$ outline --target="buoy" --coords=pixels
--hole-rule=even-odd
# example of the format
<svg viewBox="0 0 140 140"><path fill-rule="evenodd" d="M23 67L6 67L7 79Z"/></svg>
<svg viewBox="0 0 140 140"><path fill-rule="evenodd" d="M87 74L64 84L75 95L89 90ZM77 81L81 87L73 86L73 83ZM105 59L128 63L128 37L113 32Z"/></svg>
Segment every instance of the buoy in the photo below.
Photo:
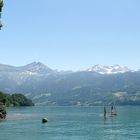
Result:
<svg viewBox="0 0 140 140"><path fill-rule="evenodd" d="M48 121L48 119L47 118L43 118L42 121L42 123L47 123Z"/></svg>

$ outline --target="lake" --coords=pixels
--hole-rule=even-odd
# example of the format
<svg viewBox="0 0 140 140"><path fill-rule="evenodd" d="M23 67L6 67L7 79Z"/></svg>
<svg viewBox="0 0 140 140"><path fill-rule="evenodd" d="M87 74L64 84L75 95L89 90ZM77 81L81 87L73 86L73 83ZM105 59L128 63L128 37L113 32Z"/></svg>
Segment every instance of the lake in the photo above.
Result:
<svg viewBox="0 0 140 140"><path fill-rule="evenodd" d="M133 140L140 140L140 106L121 106L117 107L118 116L114 117L108 117L104 120L103 113L103 107L54 107L38 106L33 107L22 107L8 108L7 111L8 113L6 121L0 121L0 140ZM48 123L42 124L42 118L48 116ZM110 112L110 107L106 109Z"/></svg>

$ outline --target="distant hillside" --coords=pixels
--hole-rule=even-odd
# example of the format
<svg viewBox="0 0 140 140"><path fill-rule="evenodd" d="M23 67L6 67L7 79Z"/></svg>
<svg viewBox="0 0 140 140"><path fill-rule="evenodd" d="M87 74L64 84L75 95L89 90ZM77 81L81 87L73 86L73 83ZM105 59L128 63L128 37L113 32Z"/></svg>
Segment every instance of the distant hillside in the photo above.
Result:
<svg viewBox="0 0 140 140"><path fill-rule="evenodd" d="M35 62L21 67L17 67L4 65L0 65L0 90L9 94L14 93L22 93L33 100L36 104L53 105L100 105L109 104L114 101L117 104L121 104L125 105L127 104L140 105L140 71L133 72L127 68L118 65L112 66L105 66L100 69L99 66L91 70L81 71L75 72L69 71L67 72L63 71L59 72L50 68L43 64L39 62ZM106 74L101 72L105 67L109 71L110 72ZM99 72L94 70L100 70ZM109 73L113 71L115 73Z"/></svg>

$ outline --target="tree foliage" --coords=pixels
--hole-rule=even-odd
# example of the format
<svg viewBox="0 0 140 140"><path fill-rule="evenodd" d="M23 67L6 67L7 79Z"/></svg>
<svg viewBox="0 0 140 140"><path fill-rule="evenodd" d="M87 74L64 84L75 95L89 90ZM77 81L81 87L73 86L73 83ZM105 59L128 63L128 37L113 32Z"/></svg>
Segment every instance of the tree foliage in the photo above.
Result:
<svg viewBox="0 0 140 140"><path fill-rule="evenodd" d="M1 19L1 15L3 6L3 0L0 0L0 17ZM0 30L2 26L1 21L0 19Z"/></svg>
<svg viewBox="0 0 140 140"><path fill-rule="evenodd" d="M6 94L2 92L0 92L0 102L6 105L7 106L33 106L34 105L31 100L25 97L24 95L20 94L11 94L13 95Z"/></svg>

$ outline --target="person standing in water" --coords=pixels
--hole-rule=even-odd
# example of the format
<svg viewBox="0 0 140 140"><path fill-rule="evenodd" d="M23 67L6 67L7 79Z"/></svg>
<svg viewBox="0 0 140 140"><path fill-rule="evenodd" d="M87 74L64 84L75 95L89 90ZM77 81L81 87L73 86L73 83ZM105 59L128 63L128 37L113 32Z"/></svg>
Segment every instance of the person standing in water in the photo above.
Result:
<svg viewBox="0 0 140 140"><path fill-rule="evenodd" d="M114 112L113 109L114 111L113 104L111 107L111 114L115 113Z"/></svg>
<svg viewBox="0 0 140 140"><path fill-rule="evenodd" d="M104 105L104 116L106 119L106 107Z"/></svg>

